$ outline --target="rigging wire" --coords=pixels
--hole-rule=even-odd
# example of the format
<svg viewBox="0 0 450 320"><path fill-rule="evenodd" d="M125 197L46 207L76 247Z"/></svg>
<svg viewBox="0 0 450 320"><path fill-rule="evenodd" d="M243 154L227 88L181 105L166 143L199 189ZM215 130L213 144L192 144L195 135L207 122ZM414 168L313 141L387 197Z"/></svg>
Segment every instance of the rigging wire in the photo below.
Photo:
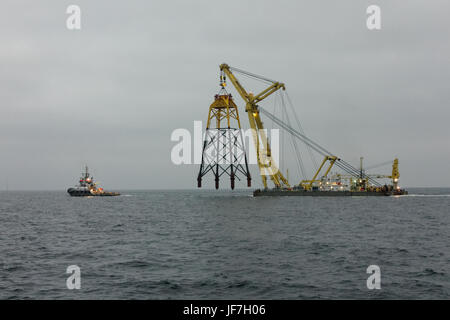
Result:
<svg viewBox="0 0 450 320"><path fill-rule="evenodd" d="M244 70L232 67L229 67L230 70L241 74L250 77L269 83L277 83L277 81L252 73Z"/></svg>
<svg viewBox="0 0 450 320"><path fill-rule="evenodd" d="M297 140L295 140L293 135L291 133L291 144L296 154L297 164L300 170L303 179L306 179L306 172L301 154L299 151L299 148L297 144ZM291 126L289 118L287 115L287 112L283 97L283 96L280 92L280 99L281 97L283 115L286 115L287 123L290 127Z"/></svg>
<svg viewBox="0 0 450 320"><path fill-rule="evenodd" d="M295 119L298 127L300 131L304 136L305 134L305 133L300 121L298 117L291 99L288 93L286 92L283 93L285 94L289 105L291 109ZM314 166L315 170L319 169L318 168L318 165L317 160L314 156L310 147L308 146L307 145L307 150L309 154L311 160Z"/></svg>
<svg viewBox="0 0 450 320"><path fill-rule="evenodd" d="M324 156L333 156L333 154L306 136L299 120L295 112L295 110L288 94L286 93L287 98L290 105L293 111L297 124L299 128L300 132L292 128L289 122L289 116L288 119L287 124L265 110L260 107L261 112L274 122L281 126L293 136L294 136L301 140L308 148L310 155L315 166L317 169L317 162L315 158L314 158L310 149L312 149ZM361 172L361 171L343 160L338 158L338 161L335 162L335 165L339 167L346 172L353 176L360 176L362 175L375 185L380 186L382 185L377 181ZM241 74L259 81L269 83L277 83L277 81L246 71L236 68L230 66L230 70ZM301 158L298 156L297 158L302 162Z"/></svg>
<svg viewBox="0 0 450 320"><path fill-rule="evenodd" d="M365 167L365 170L373 169L377 168L390 164L392 164L392 160L388 160L390 161L387 161L377 164Z"/></svg>
<svg viewBox="0 0 450 320"><path fill-rule="evenodd" d="M304 163L301 156L297 142L290 133L291 138L290 143L295 152L297 156L296 159L298 170L301 174L304 179L307 177L305 168ZM243 70L236 68L230 67L231 70L252 79L265 83L276 83L277 81ZM281 110L284 123L286 118L290 126L289 116L283 96L280 90L279 95L281 99ZM304 131L302 127L294 110L292 102L289 103L296 119L297 124L301 132L304 134ZM308 148L308 152L315 169L317 170L318 166L317 161L314 157L309 147ZM282 132L282 149L283 151L285 146L284 141L284 132ZM284 156L282 159L284 166ZM273 119L271 123L273 124ZM275 114L275 107L274 112Z"/></svg>
<svg viewBox="0 0 450 320"><path fill-rule="evenodd" d="M333 154L312 140L291 127L291 126L283 122L279 119L262 108L260 107L260 111L279 125L299 139L304 143L323 156L334 156ZM338 161L335 162L335 165L351 175L356 177L360 176L360 170L359 170L343 160L338 158ZM362 176L366 178L375 185L381 186L377 181L372 178L367 176Z"/></svg>

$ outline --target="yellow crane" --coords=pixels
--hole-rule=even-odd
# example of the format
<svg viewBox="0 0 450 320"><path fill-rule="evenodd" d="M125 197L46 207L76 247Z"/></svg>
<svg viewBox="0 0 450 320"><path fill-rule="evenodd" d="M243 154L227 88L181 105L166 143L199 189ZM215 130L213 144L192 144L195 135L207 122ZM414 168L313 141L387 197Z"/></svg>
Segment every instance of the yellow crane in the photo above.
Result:
<svg viewBox="0 0 450 320"><path fill-rule="evenodd" d="M395 158L392 163L392 171L391 175L373 174L366 175L369 177L378 178L387 178L392 179L392 184L395 190L399 188L398 185L400 175L399 172L399 162L398 158Z"/></svg>
<svg viewBox="0 0 450 320"><path fill-rule="evenodd" d="M320 166L319 167L311 180L301 180L300 185L306 190L311 190L313 186L314 182L320 182L322 181L317 179L317 178L325 165L326 162L329 161L329 165L325 172L321 177L326 177L330 171L337 159L339 158L335 156L325 156Z"/></svg>
<svg viewBox="0 0 450 320"><path fill-rule="evenodd" d="M290 188L289 182L280 171L272 157L270 145L264 130L263 122L262 122L259 111L258 104L272 94L281 89L285 91L285 85L282 83L264 78L263 79L271 83L266 89L255 95L246 91L232 71L245 72L235 68L233 68L226 64L221 64L220 69L221 73L220 77L221 81L221 85L224 89L226 85L226 78L228 78L246 104L245 110L248 115L249 123L251 128L257 156L257 160L264 188L267 188L267 175L272 181L277 189L284 187ZM259 76L253 75L254 76L260 78Z"/></svg>

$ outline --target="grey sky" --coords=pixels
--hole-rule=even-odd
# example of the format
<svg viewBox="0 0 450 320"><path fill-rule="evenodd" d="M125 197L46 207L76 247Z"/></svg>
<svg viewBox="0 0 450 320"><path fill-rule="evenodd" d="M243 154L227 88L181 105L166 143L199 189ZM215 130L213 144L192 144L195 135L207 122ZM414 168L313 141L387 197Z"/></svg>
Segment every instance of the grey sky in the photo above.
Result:
<svg viewBox="0 0 450 320"><path fill-rule="evenodd" d="M450 1L333 1L211 1L2 1L0 16L0 149L0 190L8 179L9 189L65 189L75 183L83 164L88 163L94 175L106 189L147 188L195 188L198 166L173 166L169 154L174 144L169 137L175 128L192 129L194 120L206 120L208 107L218 89L218 65L222 62L285 82L298 111L307 134L340 156L356 165L361 154L369 165L399 156L402 186L450 186L449 112L450 54ZM369 31L366 27L366 7L371 4L380 5L382 12L382 31ZM80 5L82 12L82 31L66 30L66 7L71 4ZM260 178L253 173L255 186L261 185ZM242 123L248 127L245 113L241 110Z"/></svg>

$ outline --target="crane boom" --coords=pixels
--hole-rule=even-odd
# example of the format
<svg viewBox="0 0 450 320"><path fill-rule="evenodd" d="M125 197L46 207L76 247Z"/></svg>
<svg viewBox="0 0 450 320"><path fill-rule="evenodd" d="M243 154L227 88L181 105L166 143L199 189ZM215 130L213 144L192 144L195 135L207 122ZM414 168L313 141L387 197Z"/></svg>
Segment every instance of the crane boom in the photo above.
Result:
<svg viewBox="0 0 450 320"><path fill-rule="evenodd" d="M322 177L326 177L337 160L341 160L334 156L325 156L321 164L311 180L303 180L299 183L303 188L307 190L311 190L315 182L319 182L322 181L317 179L320 173L324 167L326 162L329 161L330 163L328 167Z"/></svg>
<svg viewBox="0 0 450 320"><path fill-rule="evenodd" d="M257 156L257 160L264 188L267 188L267 176L269 176L276 188L286 187L290 188L289 182L280 171L272 157L270 145L264 130L263 123L260 116L259 109L257 104L265 99L272 94L281 89L285 90L284 84L279 82L270 80L262 77L261 79L271 83L271 85L256 95L247 92L233 73L232 71L241 72L240 70L233 68L226 64L220 64L221 76L221 85L223 88L226 84L226 77L228 77L239 94L246 104L245 110L248 115L249 123L251 128Z"/></svg>

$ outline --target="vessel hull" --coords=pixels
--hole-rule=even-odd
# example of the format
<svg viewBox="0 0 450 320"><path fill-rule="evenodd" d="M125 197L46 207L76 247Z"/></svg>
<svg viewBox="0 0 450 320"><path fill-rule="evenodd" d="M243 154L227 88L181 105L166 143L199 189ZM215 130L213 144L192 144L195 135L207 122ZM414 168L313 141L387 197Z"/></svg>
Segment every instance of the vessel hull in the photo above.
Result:
<svg viewBox="0 0 450 320"><path fill-rule="evenodd" d="M117 192L109 192L93 193L89 191L82 190L78 190L74 188L70 188L66 191L68 192L70 196L75 197L87 197L98 196L102 197L107 196L118 196L121 194Z"/></svg>
<svg viewBox="0 0 450 320"><path fill-rule="evenodd" d="M408 193L406 191L402 192L386 192L352 191L314 191L292 190L256 190L253 192L253 196L302 196L325 197L335 197L367 196L385 196L404 195Z"/></svg>

